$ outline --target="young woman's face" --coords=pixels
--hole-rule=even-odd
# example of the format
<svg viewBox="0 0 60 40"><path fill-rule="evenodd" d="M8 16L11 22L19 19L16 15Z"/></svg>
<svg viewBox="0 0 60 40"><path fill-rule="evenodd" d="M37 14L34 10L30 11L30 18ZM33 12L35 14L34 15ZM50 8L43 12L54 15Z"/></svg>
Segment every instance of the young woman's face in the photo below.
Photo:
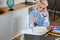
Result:
<svg viewBox="0 0 60 40"><path fill-rule="evenodd" d="M41 3L41 4L38 5L38 9L39 11L43 11L46 7L45 5Z"/></svg>

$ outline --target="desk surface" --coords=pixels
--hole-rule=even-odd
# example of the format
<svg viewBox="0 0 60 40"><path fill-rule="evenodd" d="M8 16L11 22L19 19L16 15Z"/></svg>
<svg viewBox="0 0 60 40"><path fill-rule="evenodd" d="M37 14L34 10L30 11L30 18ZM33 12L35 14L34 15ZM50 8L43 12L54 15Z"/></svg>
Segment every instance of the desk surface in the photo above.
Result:
<svg viewBox="0 0 60 40"><path fill-rule="evenodd" d="M51 35L45 36L44 35L40 36L34 35L25 34L24 36L25 40L54 40L58 38L60 38L60 37L56 37Z"/></svg>
<svg viewBox="0 0 60 40"><path fill-rule="evenodd" d="M46 33L47 32L39 33L33 32L33 30L31 29L25 29L27 30L22 30L22 32L20 33L25 34L36 35L42 35Z"/></svg>
<svg viewBox="0 0 60 40"><path fill-rule="evenodd" d="M58 38L60 38L60 35L59 37L51 35L46 36L42 35L42 34L46 34L44 33L41 34L41 32L40 34L36 33L33 32L32 29L28 29L21 32L25 35L24 36L25 40L54 40Z"/></svg>

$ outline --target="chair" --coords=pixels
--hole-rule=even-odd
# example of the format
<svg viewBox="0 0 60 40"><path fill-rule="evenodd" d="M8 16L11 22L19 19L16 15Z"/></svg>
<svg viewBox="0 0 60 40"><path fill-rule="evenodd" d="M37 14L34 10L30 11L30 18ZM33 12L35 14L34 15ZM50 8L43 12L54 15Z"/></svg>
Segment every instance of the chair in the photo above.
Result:
<svg viewBox="0 0 60 40"><path fill-rule="evenodd" d="M25 25L26 25L25 29L29 29L29 15L28 15L25 21Z"/></svg>
<svg viewBox="0 0 60 40"><path fill-rule="evenodd" d="M57 4L60 4L60 0L48 0L48 5L49 3L48 8L49 10L48 11L54 14L52 15L51 13L51 16L53 16L53 20L54 20L58 19L56 17L55 19L56 15L60 14L60 5ZM59 18L59 17L58 16L58 18Z"/></svg>

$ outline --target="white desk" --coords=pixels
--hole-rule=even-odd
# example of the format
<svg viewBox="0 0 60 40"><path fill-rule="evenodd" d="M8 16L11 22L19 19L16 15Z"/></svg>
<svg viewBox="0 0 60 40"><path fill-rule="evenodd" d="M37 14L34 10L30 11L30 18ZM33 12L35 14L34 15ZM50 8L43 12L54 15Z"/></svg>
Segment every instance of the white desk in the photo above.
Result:
<svg viewBox="0 0 60 40"><path fill-rule="evenodd" d="M45 34L45 32L43 33L37 33L32 31L34 30L30 29L25 29L27 30L22 30L22 32L20 33L25 34L36 35L41 35Z"/></svg>
<svg viewBox="0 0 60 40"><path fill-rule="evenodd" d="M21 39L19 40L24 40L24 34L35 35L41 36L42 35L46 33L47 32L41 33L36 33L32 31L34 30L30 29L25 29L27 30L22 30L21 33Z"/></svg>

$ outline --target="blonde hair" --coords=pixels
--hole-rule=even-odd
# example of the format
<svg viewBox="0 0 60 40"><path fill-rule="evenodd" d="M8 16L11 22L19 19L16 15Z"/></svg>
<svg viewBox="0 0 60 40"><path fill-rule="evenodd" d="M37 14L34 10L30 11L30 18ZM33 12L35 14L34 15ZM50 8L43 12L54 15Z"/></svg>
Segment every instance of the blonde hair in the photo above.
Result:
<svg viewBox="0 0 60 40"><path fill-rule="evenodd" d="M39 4L42 3L47 6L46 7L49 5L48 4L47 0L41 0L37 3Z"/></svg>

